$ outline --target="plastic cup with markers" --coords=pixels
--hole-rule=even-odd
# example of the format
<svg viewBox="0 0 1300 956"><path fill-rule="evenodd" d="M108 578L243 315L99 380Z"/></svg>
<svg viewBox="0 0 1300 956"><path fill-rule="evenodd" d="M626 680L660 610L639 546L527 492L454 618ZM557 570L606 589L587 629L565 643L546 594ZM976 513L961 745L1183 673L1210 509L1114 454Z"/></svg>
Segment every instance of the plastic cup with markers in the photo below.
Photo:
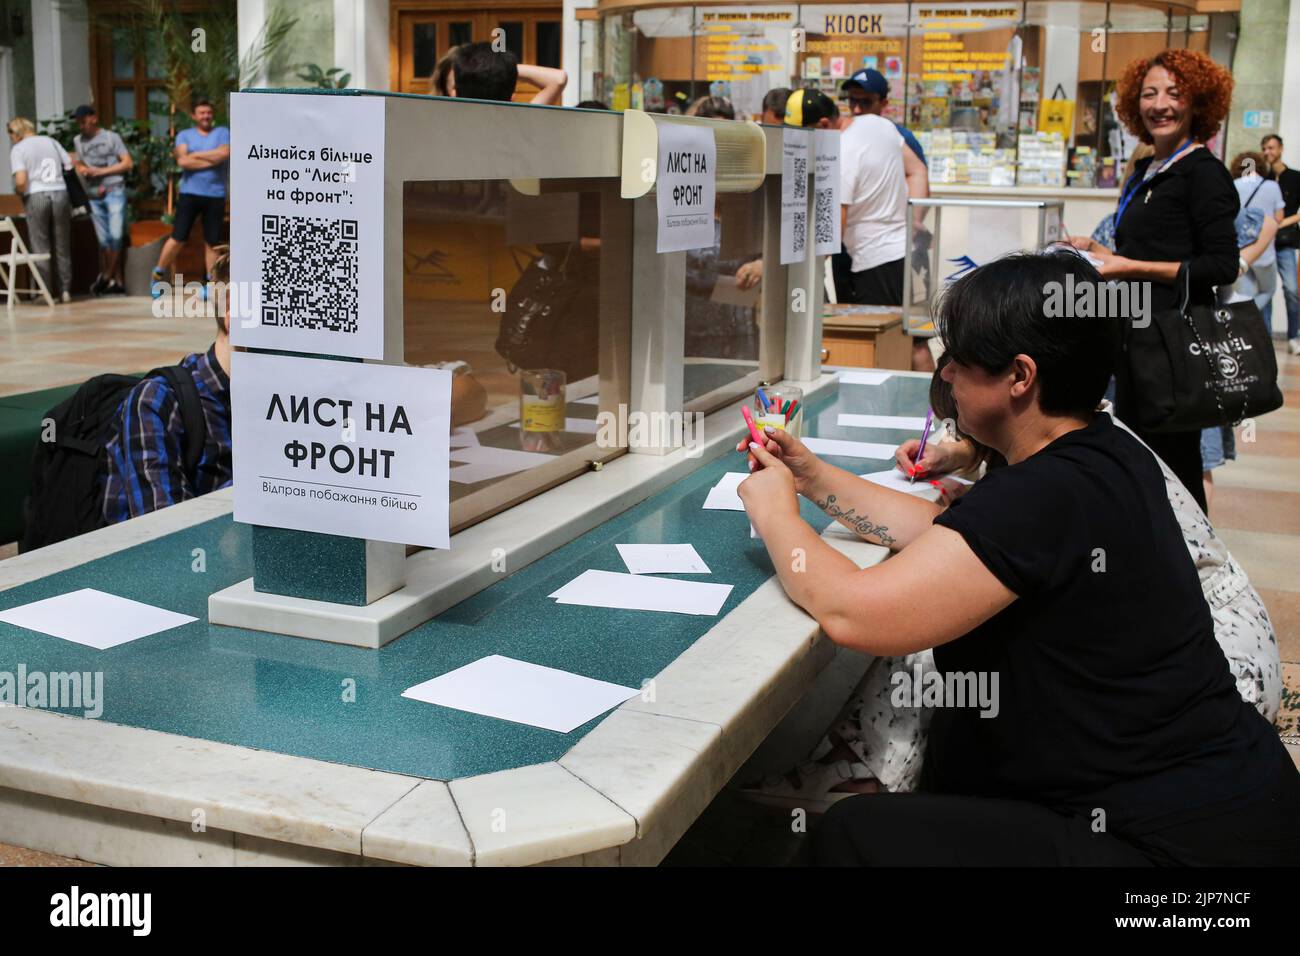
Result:
<svg viewBox="0 0 1300 956"><path fill-rule="evenodd" d="M766 426L782 429L797 438L801 438L803 415L803 391L796 386L783 385L760 385L756 390L754 398L754 416L756 424L760 430Z"/></svg>
<svg viewBox="0 0 1300 956"><path fill-rule="evenodd" d="M555 453L561 451L566 409L566 377L564 371L551 369L533 369L520 372L520 426L521 446L523 450L547 453Z"/></svg>

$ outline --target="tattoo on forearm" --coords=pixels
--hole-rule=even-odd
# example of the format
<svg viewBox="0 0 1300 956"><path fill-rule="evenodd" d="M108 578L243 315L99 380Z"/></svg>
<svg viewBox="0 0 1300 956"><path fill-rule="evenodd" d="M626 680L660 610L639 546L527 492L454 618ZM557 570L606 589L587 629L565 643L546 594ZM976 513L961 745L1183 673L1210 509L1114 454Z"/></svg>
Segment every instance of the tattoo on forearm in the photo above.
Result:
<svg viewBox="0 0 1300 956"><path fill-rule="evenodd" d="M886 526L874 524L867 516L855 514L855 509L851 508L846 511L836 504L836 495L830 494L823 500L815 500L816 504L831 517L842 522L852 529L862 537L874 537L887 547L895 542L895 538L889 534Z"/></svg>

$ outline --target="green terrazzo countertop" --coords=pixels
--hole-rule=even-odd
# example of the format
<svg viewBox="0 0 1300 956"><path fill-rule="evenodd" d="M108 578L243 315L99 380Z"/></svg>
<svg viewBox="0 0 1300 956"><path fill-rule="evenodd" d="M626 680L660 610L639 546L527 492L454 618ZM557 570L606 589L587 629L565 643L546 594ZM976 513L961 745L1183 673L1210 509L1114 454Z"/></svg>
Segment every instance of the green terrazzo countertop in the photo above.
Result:
<svg viewBox="0 0 1300 956"><path fill-rule="evenodd" d="M560 605L546 595L589 568L624 571L615 543L692 543L713 573L682 578L734 585L721 614L728 613L774 573L761 541L751 538L743 511L702 511L703 498L724 472L745 470L743 456L730 453L701 465L693 474L375 651L207 624L207 596L252 575L250 529L224 516L0 593L0 607L6 609L88 586L198 617L199 621L102 652L0 622L0 671L103 671L104 721L419 777L447 780L556 760L599 723L598 717L568 735L417 702L399 696L407 688L493 653L634 687L657 674L721 618ZM837 427L838 413L924 415L928 380L894 375L879 386L849 386L808 409L805 434L897 444L910 435L903 431ZM829 458L834 463L861 473L889 468L889 461ZM819 529L829 520L808 502L801 502L803 516ZM195 549L202 549L207 570L195 572Z"/></svg>

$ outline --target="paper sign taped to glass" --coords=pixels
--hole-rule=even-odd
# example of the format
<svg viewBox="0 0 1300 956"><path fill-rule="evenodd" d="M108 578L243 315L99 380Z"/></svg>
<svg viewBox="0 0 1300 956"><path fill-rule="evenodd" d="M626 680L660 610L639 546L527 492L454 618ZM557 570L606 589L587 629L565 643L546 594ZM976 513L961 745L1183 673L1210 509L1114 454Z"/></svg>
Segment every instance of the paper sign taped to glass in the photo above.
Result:
<svg viewBox="0 0 1300 956"><path fill-rule="evenodd" d="M234 519L238 522L429 547L449 548L449 458L452 373L447 370L369 364L241 352L233 354L232 382Z"/></svg>
<svg viewBox="0 0 1300 956"><path fill-rule="evenodd" d="M382 97L238 92L231 97L231 339L237 346L372 359L383 358L383 253L384 101Z"/></svg>

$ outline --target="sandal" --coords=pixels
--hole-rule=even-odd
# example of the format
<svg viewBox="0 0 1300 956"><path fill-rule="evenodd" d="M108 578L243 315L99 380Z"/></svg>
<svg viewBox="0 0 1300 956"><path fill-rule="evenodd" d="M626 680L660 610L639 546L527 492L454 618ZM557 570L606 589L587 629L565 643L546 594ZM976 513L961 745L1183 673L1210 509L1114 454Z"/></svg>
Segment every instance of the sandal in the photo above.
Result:
<svg viewBox="0 0 1300 956"><path fill-rule="evenodd" d="M836 760L825 763L816 762L805 764L781 776L770 778L755 786L741 788L738 792L744 799L760 805L783 809L803 809L812 814L823 814L837 801L863 793L875 793L880 788L864 763Z"/></svg>

